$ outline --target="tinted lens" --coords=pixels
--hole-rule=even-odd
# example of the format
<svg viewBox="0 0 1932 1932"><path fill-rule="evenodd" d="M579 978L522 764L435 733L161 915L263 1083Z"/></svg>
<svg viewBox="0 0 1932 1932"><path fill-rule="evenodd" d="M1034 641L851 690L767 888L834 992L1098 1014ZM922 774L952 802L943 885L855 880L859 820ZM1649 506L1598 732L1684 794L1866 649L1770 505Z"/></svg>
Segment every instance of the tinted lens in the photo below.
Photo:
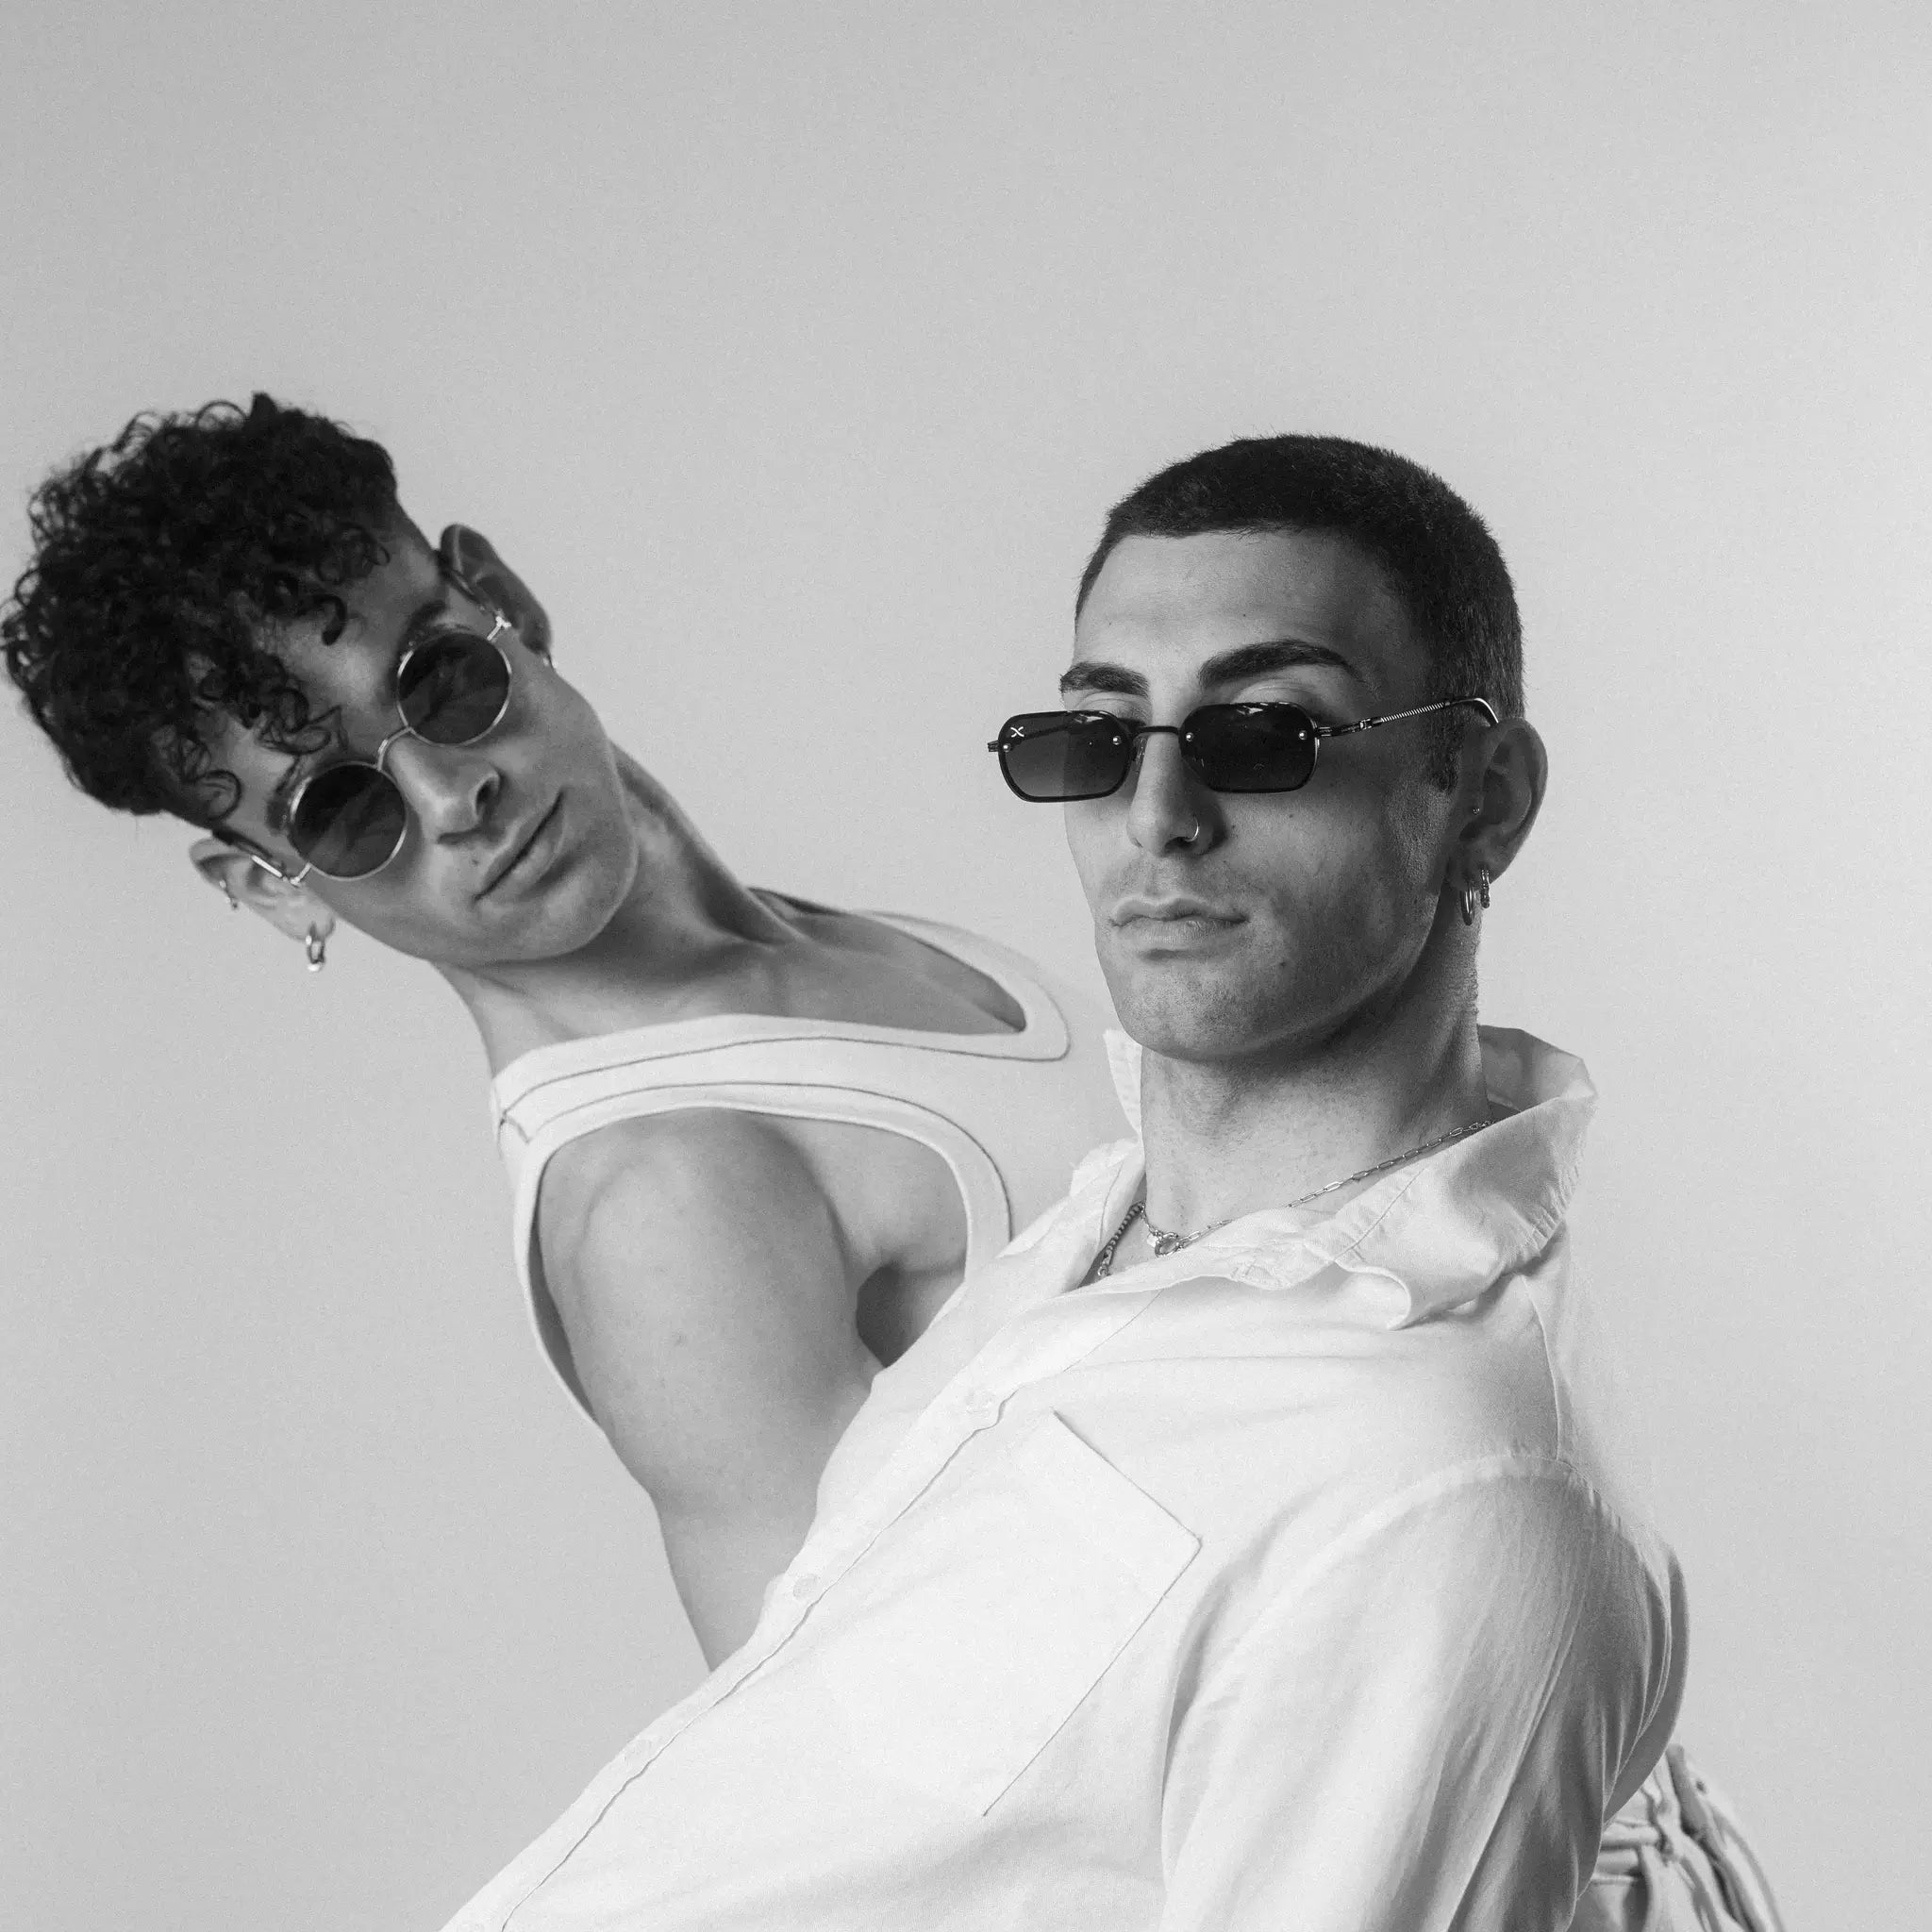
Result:
<svg viewBox="0 0 1932 1932"><path fill-rule="evenodd" d="M1003 771L1011 789L1027 801L1049 802L1103 796L1119 788L1132 757L1132 740L1115 720L1100 714L1044 712L1016 716L1006 723L997 741Z"/></svg>
<svg viewBox="0 0 1932 1932"><path fill-rule="evenodd" d="M418 736L431 742L447 745L466 744L483 736L500 720L507 706L510 681L509 662L493 643L468 633L435 638L410 651L398 677L398 702L402 718Z"/></svg>
<svg viewBox="0 0 1932 1932"><path fill-rule="evenodd" d="M395 783L368 764L344 764L323 771L304 787L290 823L290 840L295 850L321 873L341 879L362 876L380 868L397 851L406 824L407 808Z"/></svg>
<svg viewBox="0 0 1932 1932"><path fill-rule="evenodd" d="M1298 789L1307 783L1314 769L1318 743L1311 718L1298 707L1284 704L1212 705L1192 712L1181 741L1182 756L1212 791L1226 792L1281 791Z"/></svg>

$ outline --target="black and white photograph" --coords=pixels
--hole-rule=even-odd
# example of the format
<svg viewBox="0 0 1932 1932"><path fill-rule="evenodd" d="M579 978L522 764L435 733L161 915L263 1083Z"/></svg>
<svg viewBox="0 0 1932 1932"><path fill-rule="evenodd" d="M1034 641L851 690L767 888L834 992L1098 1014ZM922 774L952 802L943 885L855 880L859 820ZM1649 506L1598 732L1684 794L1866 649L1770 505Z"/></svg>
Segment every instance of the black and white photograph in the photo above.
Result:
<svg viewBox="0 0 1932 1932"><path fill-rule="evenodd" d="M1925 1924L1915 1847L1932 1805L1932 18L1906 5L894 4L12 4L7 11L0 299L0 1064L13 1139L0 1168L0 1924L44 1932L1821 1932Z"/></svg>

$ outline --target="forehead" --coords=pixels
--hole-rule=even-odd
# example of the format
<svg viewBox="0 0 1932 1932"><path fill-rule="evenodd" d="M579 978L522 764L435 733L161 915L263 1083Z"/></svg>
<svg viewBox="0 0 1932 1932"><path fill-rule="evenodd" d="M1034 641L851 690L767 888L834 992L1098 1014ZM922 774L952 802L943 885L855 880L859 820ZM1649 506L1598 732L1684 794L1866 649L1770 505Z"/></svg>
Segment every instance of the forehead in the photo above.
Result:
<svg viewBox="0 0 1932 1932"><path fill-rule="evenodd" d="M412 524L401 519L382 535L387 558L363 576L340 588L344 621L338 635L325 642L333 614L325 608L286 627L265 631L258 641L278 656L305 681L312 671L330 682L347 645L349 655L389 649L411 616L425 604L445 594L450 588L436 552Z"/></svg>
<svg viewBox="0 0 1932 1932"><path fill-rule="evenodd" d="M1290 640L1319 643L1340 651L1373 680L1416 668L1421 657L1405 612L1379 566L1348 539L1326 531L1218 532L1182 538L1127 537L1108 555L1075 625L1074 656L1176 670L1243 643Z"/></svg>
<svg viewBox="0 0 1932 1932"><path fill-rule="evenodd" d="M339 586L340 612L325 603L291 624L263 626L258 633L258 643L279 658L313 701L323 705L354 704L368 696L386 697L386 675L409 626L432 608L447 608L457 595L435 552L419 532L406 523L383 534L387 558L358 580Z"/></svg>
<svg viewBox="0 0 1932 1932"><path fill-rule="evenodd" d="M436 554L418 529L404 520L382 535L388 558L357 581L341 587L344 621L331 641L334 614L325 609L258 634L259 645L280 658L309 703L311 715L375 716L386 710L390 700L389 675L398 642L411 618L429 605L446 605L453 591ZM246 826L259 820L270 792L291 764L291 753L262 741L259 730L245 730L234 717L225 714L205 724L202 736L215 765L230 772L242 787L234 823Z"/></svg>

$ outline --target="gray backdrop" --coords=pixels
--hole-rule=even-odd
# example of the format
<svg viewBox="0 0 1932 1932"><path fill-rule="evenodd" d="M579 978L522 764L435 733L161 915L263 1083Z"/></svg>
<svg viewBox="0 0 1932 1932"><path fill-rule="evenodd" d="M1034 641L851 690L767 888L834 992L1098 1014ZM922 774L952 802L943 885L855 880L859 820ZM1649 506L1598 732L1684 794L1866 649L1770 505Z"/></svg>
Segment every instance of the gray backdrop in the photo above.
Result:
<svg viewBox="0 0 1932 1932"><path fill-rule="evenodd" d="M1761 1832L1795 1927L1916 1923L1927 1715L1925 930L1927 508L1926 15L1912 5L1225 6L61 6L12 0L3 90L5 570L18 568L29 483L136 410L271 388L386 440L419 521L476 523L550 600L563 665L753 882L959 919L1091 976L1082 915L1054 815L1014 807L980 745L1006 711L1050 702L1077 570L1108 503L1154 466L1228 435L1305 426L1384 441L1441 469L1491 518L1518 575L1554 784L1545 818L1489 922L1483 1010L1582 1053L1603 1090L1577 1238L1623 1357L1656 1507L1694 1592L1689 1737ZM47 1932L116 1925L326 1932L435 1926L699 1672L643 1501L541 1371L517 1306L476 1044L435 977L343 932L325 974L190 877L183 826L111 817L63 787L48 753L12 714L0 720L5 1337L0 1355L0 1920Z"/></svg>

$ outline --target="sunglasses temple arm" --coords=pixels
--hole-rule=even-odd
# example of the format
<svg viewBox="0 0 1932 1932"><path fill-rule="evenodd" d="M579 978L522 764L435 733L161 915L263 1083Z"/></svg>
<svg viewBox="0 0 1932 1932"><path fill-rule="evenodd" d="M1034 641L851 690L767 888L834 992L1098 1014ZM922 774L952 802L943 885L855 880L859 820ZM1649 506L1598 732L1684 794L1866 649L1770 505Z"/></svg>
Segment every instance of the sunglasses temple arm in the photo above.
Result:
<svg viewBox="0 0 1932 1932"><path fill-rule="evenodd" d="M1317 738L1330 738L1349 735L1391 723L1461 707L1479 708L1491 726L1499 722L1496 712L1487 700L1479 697L1456 697L1390 714L1370 717L1339 726L1316 724L1313 728Z"/></svg>
<svg viewBox="0 0 1932 1932"><path fill-rule="evenodd" d="M299 872L291 875L281 869L276 863L256 850L248 843L217 826L209 828L214 836L245 858L258 868L285 884L299 885L312 868L312 863L304 863Z"/></svg>

